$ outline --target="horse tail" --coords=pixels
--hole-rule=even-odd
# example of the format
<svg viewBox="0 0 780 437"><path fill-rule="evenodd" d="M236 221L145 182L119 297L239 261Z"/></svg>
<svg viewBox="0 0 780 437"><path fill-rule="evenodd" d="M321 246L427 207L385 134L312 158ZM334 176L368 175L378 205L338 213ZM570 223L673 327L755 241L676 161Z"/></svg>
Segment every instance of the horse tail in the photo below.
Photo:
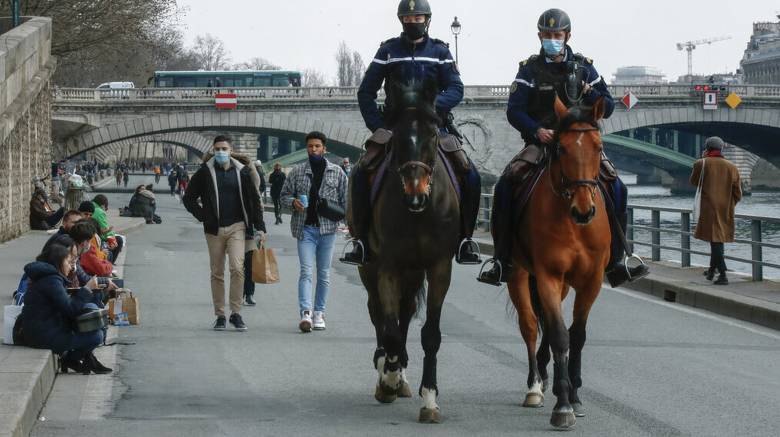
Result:
<svg viewBox="0 0 780 437"><path fill-rule="evenodd" d="M532 308L537 318L539 330L541 332L543 331L544 323L544 314L539 293L538 289L538 285L535 276L531 275L529 278L529 285Z"/></svg>

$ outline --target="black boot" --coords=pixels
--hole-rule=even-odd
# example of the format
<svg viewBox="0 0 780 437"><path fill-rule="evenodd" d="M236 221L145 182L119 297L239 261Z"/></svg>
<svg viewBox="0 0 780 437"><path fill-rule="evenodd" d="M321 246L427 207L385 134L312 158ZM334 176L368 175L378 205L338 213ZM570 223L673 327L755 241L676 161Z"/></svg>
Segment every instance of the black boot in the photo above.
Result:
<svg viewBox="0 0 780 437"><path fill-rule="evenodd" d="M351 219L349 224L353 239L347 243L352 245L352 250L344 253L344 256L339 259L340 262L352 265L364 266L369 262L367 242L368 230L371 212L370 197L370 192L368 182L368 171L364 168L360 167L361 161L358 168L353 171L349 185L350 195L350 215Z"/></svg>
<svg viewBox="0 0 780 437"><path fill-rule="evenodd" d="M84 374L88 374L90 371L96 374L108 374L113 372L113 369L107 367L98 361L93 352L90 352L85 356L84 361Z"/></svg>
<svg viewBox="0 0 780 437"><path fill-rule="evenodd" d="M245 304L248 306L256 306L256 302L253 300L253 296L251 295L246 295L245 298Z"/></svg>
<svg viewBox="0 0 780 437"><path fill-rule="evenodd" d="M66 352L60 356L60 373L67 373L71 370L78 373L83 373L85 366L83 362L79 360L75 360L70 357L71 354L69 354Z"/></svg>
<svg viewBox="0 0 780 437"><path fill-rule="evenodd" d="M725 272L721 273L720 272L718 279L714 281L714 285L728 285L729 283Z"/></svg>
<svg viewBox="0 0 780 437"><path fill-rule="evenodd" d="M606 275L611 287L617 287L627 282L633 282L647 276L650 272L648 267L644 264L633 267L628 267L623 263L617 263L607 268Z"/></svg>
<svg viewBox="0 0 780 437"><path fill-rule="evenodd" d="M460 264L469 265L476 265L481 263L480 250L479 246L472 238L476 224L480 206L481 196L481 184L480 175L471 161L469 161L470 167L469 173L465 176L465 180L461 187L461 200L460 204L461 228L464 238L460 244L456 257L456 261Z"/></svg>
<svg viewBox="0 0 780 437"><path fill-rule="evenodd" d="M627 266L624 259L626 251L620 232L625 236L625 232L627 228L627 223L626 200L629 194L623 183L610 185L607 190L602 184L602 192L608 200L607 205L609 216L609 220L611 236L610 261L606 270L606 276L608 281L612 287L617 287L627 282L633 282L641 278L645 277L650 273L649 269L638 256L632 254L632 257L640 261L639 265L632 267ZM613 191L617 185L620 191L620 198L624 200L617 206L615 202L616 197Z"/></svg>
<svg viewBox="0 0 780 437"><path fill-rule="evenodd" d="M713 281L715 273L715 268L711 267L709 269L704 271L703 274L708 281Z"/></svg>
<svg viewBox="0 0 780 437"><path fill-rule="evenodd" d="M495 188L494 199L491 215L491 225L494 247L494 258L485 262L477 280L490 285L499 286L503 283L507 282L512 270L510 262L512 249L511 244L512 229L511 224L511 210L509 206L511 199L511 184L505 175L500 178ZM492 267L488 270L484 270L488 266Z"/></svg>

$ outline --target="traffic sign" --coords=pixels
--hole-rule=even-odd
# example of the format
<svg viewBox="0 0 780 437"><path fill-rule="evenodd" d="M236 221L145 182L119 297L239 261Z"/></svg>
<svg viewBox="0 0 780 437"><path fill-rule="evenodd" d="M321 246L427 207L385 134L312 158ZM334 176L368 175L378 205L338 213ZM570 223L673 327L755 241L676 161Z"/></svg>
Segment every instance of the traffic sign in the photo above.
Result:
<svg viewBox="0 0 780 437"><path fill-rule="evenodd" d="M621 101L629 111L637 104L638 104L639 100L632 92L628 92L622 99Z"/></svg>
<svg viewBox="0 0 780 437"><path fill-rule="evenodd" d="M742 100L736 93L732 92L725 100L726 104L733 109L736 109L742 102Z"/></svg>
<svg viewBox="0 0 780 437"><path fill-rule="evenodd" d="M703 110L718 110L718 92L704 92L704 99Z"/></svg>
<svg viewBox="0 0 780 437"><path fill-rule="evenodd" d="M216 109L228 109L232 110L237 108L237 95L234 93L223 93L215 95L215 105Z"/></svg>

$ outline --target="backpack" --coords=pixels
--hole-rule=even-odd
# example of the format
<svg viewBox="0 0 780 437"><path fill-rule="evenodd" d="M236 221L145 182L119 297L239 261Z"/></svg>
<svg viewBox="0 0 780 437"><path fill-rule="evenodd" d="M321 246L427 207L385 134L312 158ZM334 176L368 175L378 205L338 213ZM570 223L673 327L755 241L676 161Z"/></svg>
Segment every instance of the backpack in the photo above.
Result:
<svg viewBox="0 0 780 437"><path fill-rule="evenodd" d="M14 305L21 306L24 302L24 297L28 289L30 283L28 275L24 273L21 279L17 288L13 294Z"/></svg>
<svg viewBox="0 0 780 437"><path fill-rule="evenodd" d="M25 339L22 320L23 318L23 314L19 314L19 315L15 321L13 328L12 335L14 345L23 346L29 346Z"/></svg>

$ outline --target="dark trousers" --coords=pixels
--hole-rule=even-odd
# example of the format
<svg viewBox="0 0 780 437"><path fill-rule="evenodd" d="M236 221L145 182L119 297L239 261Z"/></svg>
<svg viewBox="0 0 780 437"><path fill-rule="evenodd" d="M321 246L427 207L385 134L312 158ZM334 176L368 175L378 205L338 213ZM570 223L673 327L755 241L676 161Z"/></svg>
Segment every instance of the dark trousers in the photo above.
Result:
<svg viewBox="0 0 780 437"><path fill-rule="evenodd" d="M276 220L279 221L281 220L282 208L281 202L281 198L278 196L272 196L273 198L274 208L274 212Z"/></svg>
<svg viewBox="0 0 780 437"><path fill-rule="evenodd" d="M255 292L255 284L252 279L252 260L254 251L250 251L245 253L244 266L244 297L250 296L254 296Z"/></svg>
<svg viewBox="0 0 780 437"><path fill-rule="evenodd" d="M60 221L63 217L65 212L65 208L61 207L53 214L45 219L46 222L49 227L50 228L54 228Z"/></svg>
<svg viewBox="0 0 780 437"><path fill-rule="evenodd" d="M713 271L717 270L721 274L725 274L727 269L725 261L725 247L724 243L711 242L711 250L710 269Z"/></svg>

